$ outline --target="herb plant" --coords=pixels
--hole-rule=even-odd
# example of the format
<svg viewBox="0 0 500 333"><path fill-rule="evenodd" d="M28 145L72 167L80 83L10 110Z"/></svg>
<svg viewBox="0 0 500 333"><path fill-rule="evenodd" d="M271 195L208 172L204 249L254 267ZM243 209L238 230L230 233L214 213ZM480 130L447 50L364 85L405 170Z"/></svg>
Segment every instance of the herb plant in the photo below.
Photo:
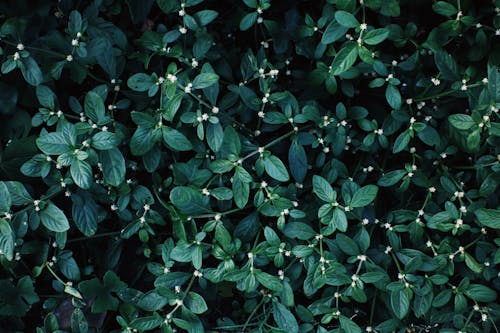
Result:
<svg viewBox="0 0 500 333"><path fill-rule="evenodd" d="M497 299L500 288L500 120L500 1L362 0L159 0L29 1L0 1L0 331L49 333L126 332L307 332L326 333L499 332L500 308Z"/></svg>

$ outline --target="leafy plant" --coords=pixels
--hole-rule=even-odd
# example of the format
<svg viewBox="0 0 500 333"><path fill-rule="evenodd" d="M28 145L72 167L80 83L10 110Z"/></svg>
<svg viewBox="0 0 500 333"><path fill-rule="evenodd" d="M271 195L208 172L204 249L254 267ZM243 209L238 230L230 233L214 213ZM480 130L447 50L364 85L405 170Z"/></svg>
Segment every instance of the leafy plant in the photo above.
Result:
<svg viewBox="0 0 500 333"><path fill-rule="evenodd" d="M445 1L352 0L296 1L244 0L167 0L0 2L0 330L7 332L251 332L382 333L399 332L499 332L500 250L500 125L498 112L500 105L500 1L449 0Z"/></svg>

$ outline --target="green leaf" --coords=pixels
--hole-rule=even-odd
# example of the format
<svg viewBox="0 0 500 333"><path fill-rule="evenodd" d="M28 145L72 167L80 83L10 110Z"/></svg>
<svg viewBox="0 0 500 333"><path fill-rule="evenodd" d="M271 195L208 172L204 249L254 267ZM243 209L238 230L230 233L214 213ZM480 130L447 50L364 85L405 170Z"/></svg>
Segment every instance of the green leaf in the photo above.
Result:
<svg viewBox="0 0 500 333"><path fill-rule="evenodd" d="M105 114L105 109L103 101L100 95L92 91L87 93L84 103L84 107L86 115L93 121L98 124L104 118Z"/></svg>
<svg viewBox="0 0 500 333"><path fill-rule="evenodd" d="M355 192L349 204L349 206L354 208L359 207L363 207L368 205L376 198L378 191L378 187L374 185L368 185L361 188Z"/></svg>
<svg viewBox="0 0 500 333"><path fill-rule="evenodd" d="M121 152L118 148L114 148L109 150L99 152L99 156L102 166L102 170L105 182L110 185L114 186L118 186L125 180L126 168L125 164L125 160Z"/></svg>
<svg viewBox="0 0 500 333"><path fill-rule="evenodd" d="M152 138L151 131L150 129L142 127L138 127L131 139L130 144L132 154L137 156L141 156L148 152L153 147L155 143Z"/></svg>
<svg viewBox="0 0 500 333"><path fill-rule="evenodd" d="M0 181L0 213L9 212L12 202L11 196L8 188L4 181Z"/></svg>
<svg viewBox="0 0 500 333"><path fill-rule="evenodd" d="M451 125L456 128L462 130L467 130L476 125L476 123L472 118L471 116L464 114L453 114L448 117L448 119Z"/></svg>
<svg viewBox="0 0 500 333"><path fill-rule="evenodd" d="M133 90L135 91L142 92L148 91L151 87L155 85L156 83L152 78L150 75L143 73L137 73L133 75L127 80L127 86Z"/></svg>
<svg viewBox="0 0 500 333"><path fill-rule="evenodd" d="M358 52L358 48L357 43L353 42L349 42L337 53L331 65L332 70L331 71L331 75L339 75L343 73L353 66L357 58Z"/></svg>
<svg viewBox="0 0 500 333"><path fill-rule="evenodd" d="M218 16L218 12L213 10L203 10L194 14L194 17L197 21L200 26L205 26L212 22Z"/></svg>
<svg viewBox="0 0 500 333"><path fill-rule="evenodd" d="M279 328L280 328L286 332L291 333L299 333L299 327L296 319L292 313L282 304L278 302L273 302L273 316L275 321Z"/></svg>
<svg viewBox="0 0 500 333"><path fill-rule="evenodd" d="M388 84L386 89L386 93L385 95L388 103L393 109L398 110L401 108L402 101L400 92L399 91L394 85Z"/></svg>
<svg viewBox="0 0 500 333"><path fill-rule="evenodd" d="M202 194L201 191L185 186L176 186L170 193L170 199L173 205L177 207L181 212L188 214L200 214L205 213L209 211L208 207L209 197Z"/></svg>
<svg viewBox="0 0 500 333"><path fill-rule="evenodd" d="M494 229L500 229L500 210L495 209L491 209L481 208L479 209L478 209L474 212L478 220L481 224L481 225Z"/></svg>
<svg viewBox="0 0 500 333"><path fill-rule="evenodd" d="M345 333L361 333L362 331L360 327L352 320L349 318L345 316L341 315L339 318L340 324L340 326Z"/></svg>
<svg viewBox="0 0 500 333"><path fill-rule="evenodd" d="M291 174L297 182L302 183L306 176L307 172L307 162L308 164L306 152L303 146L298 143L297 141L293 141L293 142L290 146L288 154L288 160Z"/></svg>
<svg viewBox="0 0 500 333"><path fill-rule="evenodd" d="M440 72L440 76L444 79L454 81L460 80L461 78L459 68L454 58L449 54L443 51L439 51L434 54L435 62Z"/></svg>
<svg viewBox="0 0 500 333"><path fill-rule="evenodd" d="M218 74L212 73L200 73L200 74L196 76L192 83L194 89L203 89L209 87L218 82L219 78Z"/></svg>
<svg viewBox="0 0 500 333"><path fill-rule="evenodd" d="M53 204L54 203L49 202L39 213L40 221L48 230L56 232L64 232L69 230L69 223L63 211Z"/></svg>
<svg viewBox="0 0 500 333"><path fill-rule="evenodd" d="M281 291L283 288L283 286L278 277L272 275L268 273L261 271L257 271L256 273L256 277L257 279L262 285L270 290L277 292Z"/></svg>
<svg viewBox="0 0 500 333"><path fill-rule="evenodd" d="M98 222L98 207L92 197L86 193L81 195L77 194L73 194L71 197L73 203L72 208L72 216L75 223L79 230L86 236L90 236L96 233Z"/></svg>
<svg viewBox="0 0 500 333"><path fill-rule="evenodd" d="M217 152L219 151L222 145L223 141L223 135L224 137L223 129L219 121L218 123L214 124L209 123L206 128L206 136L207 142L212 151Z"/></svg>
<svg viewBox="0 0 500 333"><path fill-rule="evenodd" d="M470 284L464 292L465 295L471 299L478 302L484 302L486 303L491 302L495 302L497 299L497 295L496 291L486 286L479 284Z"/></svg>
<svg viewBox="0 0 500 333"><path fill-rule="evenodd" d="M339 233L337 233L336 237L336 241L341 251L351 256L357 255L361 253L360 252L358 245L349 237L343 234Z"/></svg>
<svg viewBox="0 0 500 333"><path fill-rule="evenodd" d="M382 187L388 187L394 185L404 177L407 173L405 170L395 170L384 174L379 180L377 184Z"/></svg>
<svg viewBox="0 0 500 333"><path fill-rule="evenodd" d="M48 87L43 85L40 85L36 87L36 92L37 98L41 105L52 110L55 108L56 96L52 90Z"/></svg>
<svg viewBox="0 0 500 333"><path fill-rule="evenodd" d="M39 137L36 141L38 148L43 152L48 155L60 155L70 151L70 148L62 132L54 132L52 133L47 133Z"/></svg>
<svg viewBox="0 0 500 333"><path fill-rule="evenodd" d="M368 45L375 45L379 44L385 40L389 35L389 30L382 28L378 28L380 29L375 29L370 31L365 34L363 38L363 42Z"/></svg>
<svg viewBox="0 0 500 333"><path fill-rule="evenodd" d="M18 65L26 82L33 86L38 86L42 81L42 73L36 61L31 57L23 58L22 57L22 61Z"/></svg>
<svg viewBox="0 0 500 333"><path fill-rule="evenodd" d="M333 189L331 185L322 177L314 174L313 179L313 187L314 191L319 198L324 201L332 203L336 201L336 193Z"/></svg>
<svg viewBox="0 0 500 333"><path fill-rule="evenodd" d="M287 170L285 166L281 160L277 157L272 155L264 158L264 165L266 173L271 177L281 182L284 182L289 181L289 175Z"/></svg>
<svg viewBox="0 0 500 333"><path fill-rule="evenodd" d="M316 234L316 232L308 225L304 223L300 222L291 222L286 224L284 230L283 228L283 232L287 237L292 238L294 238L302 240L308 240L313 238Z"/></svg>
<svg viewBox="0 0 500 333"><path fill-rule="evenodd" d="M179 151L190 151L193 147L191 143L182 133L177 130L165 126L162 128L163 140L166 144L173 149Z"/></svg>
<svg viewBox="0 0 500 333"><path fill-rule="evenodd" d="M496 103L500 102L500 71L499 67L489 65L488 68L488 89L490 96Z"/></svg>
<svg viewBox="0 0 500 333"><path fill-rule="evenodd" d="M433 3L432 9L437 13L441 15L449 17L457 14L458 13L458 9L456 7L449 3L445 1L439 1L434 4Z"/></svg>
<svg viewBox="0 0 500 333"><path fill-rule="evenodd" d="M164 118L168 121L172 121L180 106L183 98L185 94L183 93L178 93L168 100L163 111L163 114Z"/></svg>
<svg viewBox="0 0 500 333"><path fill-rule="evenodd" d="M391 291L390 296L390 302L391 308L397 318L402 319L407 316L410 306L410 291L406 288L396 291Z"/></svg>
<svg viewBox="0 0 500 333"><path fill-rule="evenodd" d="M393 153L397 153L403 150L407 147L409 143L411 138L409 132L409 130L407 130L403 132L396 138L393 148Z"/></svg>
<svg viewBox="0 0 500 333"><path fill-rule="evenodd" d="M245 31L249 29L256 23L258 15L258 13L254 11L255 12L251 12L245 15L240 22L239 26L240 30Z"/></svg>
<svg viewBox="0 0 500 333"><path fill-rule="evenodd" d="M109 132L105 131L103 131L96 133L92 138L92 139L91 143L94 148L100 150L108 150L113 148L117 146L120 142L119 137L114 133Z"/></svg>
<svg viewBox="0 0 500 333"><path fill-rule="evenodd" d="M192 312L196 314L200 314L205 312L209 309L205 301L202 296L194 292L190 291L184 300L186 305Z"/></svg>
<svg viewBox="0 0 500 333"><path fill-rule="evenodd" d="M359 26L359 21L350 13L345 11L339 10L341 11L336 11L334 16L335 16L336 21L342 26L349 28L354 28L358 26Z"/></svg>
<svg viewBox="0 0 500 333"><path fill-rule="evenodd" d="M76 159L74 159L70 167L70 171L72 178L76 185L83 189L89 189L93 182L93 178L92 169L91 165L87 162Z"/></svg>
<svg viewBox="0 0 500 333"><path fill-rule="evenodd" d="M330 24L327 27L323 34L321 41L321 43L327 45L335 42L343 38L348 30L349 29L345 27L340 25L336 20L332 20Z"/></svg>

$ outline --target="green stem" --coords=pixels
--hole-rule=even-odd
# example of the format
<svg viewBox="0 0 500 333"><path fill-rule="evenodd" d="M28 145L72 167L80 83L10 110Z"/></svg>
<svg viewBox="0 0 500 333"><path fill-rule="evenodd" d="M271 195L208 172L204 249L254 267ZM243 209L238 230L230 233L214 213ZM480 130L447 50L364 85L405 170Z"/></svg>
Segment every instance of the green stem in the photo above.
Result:
<svg viewBox="0 0 500 333"><path fill-rule="evenodd" d="M266 149L280 142L296 133L296 131L291 131L275 139L263 146L264 149ZM242 158L242 162L243 161L257 154L259 154L259 150L255 150ZM303 130L308 128L312 126L310 125L309 125L299 130Z"/></svg>
<svg viewBox="0 0 500 333"><path fill-rule="evenodd" d="M109 232L98 234L86 237L80 237L68 240L67 243L71 243L81 241L89 240L93 239L106 237L111 236L115 236L120 235L121 232L119 231L115 231L113 232Z"/></svg>
<svg viewBox="0 0 500 333"><path fill-rule="evenodd" d="M47 262L46 261L45 266L49 271L53 277L57 279L58 281L64 285L66 284L52 269L50 266L49 262Z"/></svg>
<svg viewBox="0 0 500 333"><path fill-rule="evenodd" d="M250 315L245 322L242 328L242 332L244 332L246 328L249 324L251 320L256 313L259 308L261 307L265 300L265 297L267 296L263 296L261 300L251 313Z"/></svg>
<svg viewBox="0 0 500 333"><path fill-rule="evenodd" d="M438 94L437 94L429 96L420 97L416 98L413 99L414 102L426 101L427 100L435 99L449 95L460 91L456 90L449 90ZM476 83L467 86L468 89L478 87L484 85L483 83Z"/></svg>
<svg viewBox="0 0 500 333"><path fill-rule="evenodd" d="M25 49L30 50L37 52L41 52L50 55L63 58L66 58L66 55L53 51L36 47L30 46L25 46ZM3 40L4 43L15 47L18 45L16 43L5 40Z"/></svg>

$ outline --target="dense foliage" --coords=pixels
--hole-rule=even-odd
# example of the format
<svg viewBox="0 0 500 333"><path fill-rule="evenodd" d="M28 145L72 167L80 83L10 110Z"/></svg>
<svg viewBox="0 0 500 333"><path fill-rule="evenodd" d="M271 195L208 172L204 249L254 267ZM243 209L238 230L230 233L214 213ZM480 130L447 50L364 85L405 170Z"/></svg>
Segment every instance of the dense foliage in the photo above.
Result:
<svg viewBox="0 0 500 333"><path fill-rule="evenodd" d="M0 1L0 332L318 332L350 333L371 332L499 332L500 310L497 299L500 288L500 120L500 1L452 0L294 0L157 0L31 1Z"/></svg>

